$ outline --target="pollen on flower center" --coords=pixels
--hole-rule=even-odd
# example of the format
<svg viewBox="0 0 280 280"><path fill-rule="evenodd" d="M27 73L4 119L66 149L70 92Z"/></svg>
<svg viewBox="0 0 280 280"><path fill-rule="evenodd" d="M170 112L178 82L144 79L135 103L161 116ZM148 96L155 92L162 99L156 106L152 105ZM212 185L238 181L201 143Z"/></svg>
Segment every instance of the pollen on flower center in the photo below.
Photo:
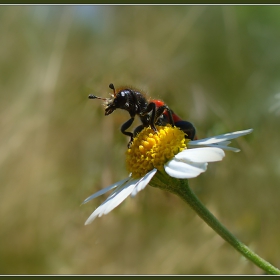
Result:
<svg viewBox="0 0 280 280"><path fill-rule="evenodd" d="M132 177L139 178L143 176L148 172L155 168L159 170L162 170L165 163L174 157L178 153L186 149L188 140L190 139L186 139L183 131L178 128L169 125L165 126L156 126L158 133L154 132L150 127L144 128L134 139L130 147L126 153L126 162L128 171L132 173Z"/></svg>

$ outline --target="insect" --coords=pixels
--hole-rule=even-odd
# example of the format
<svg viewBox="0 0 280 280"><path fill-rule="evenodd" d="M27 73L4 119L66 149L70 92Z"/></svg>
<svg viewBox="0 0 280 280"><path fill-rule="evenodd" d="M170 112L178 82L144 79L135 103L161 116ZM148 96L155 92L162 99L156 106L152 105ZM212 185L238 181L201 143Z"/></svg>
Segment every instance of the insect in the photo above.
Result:
<svg viewBox="0 0 280 280"><path fill-rule="evenodd" d="M172 126L176 126L183 130L188 138L193 140L195 137L195 128L190 122L184 121L175 114L163 101L157 100L148 100L144 94L137 90L127 87L123 87L116 90L113 84L109 84L109 88L113 90L113 93L110 98L103 98L90 94L88 99L100 99L104 101L105 109L105 115L109 115L117 109L122 109L127 111L130 115L130 119L124 123L121 127L121 132L125 135L129 136L130 140L127 147L130 147L134 137L145 127L149 126L157 133L156 125L163 126L167 124L171 124ZM134 121L136 116L139 116L140 120L142 124L137 127L136 128L133 133L126 130L131 126Z"/></svg>

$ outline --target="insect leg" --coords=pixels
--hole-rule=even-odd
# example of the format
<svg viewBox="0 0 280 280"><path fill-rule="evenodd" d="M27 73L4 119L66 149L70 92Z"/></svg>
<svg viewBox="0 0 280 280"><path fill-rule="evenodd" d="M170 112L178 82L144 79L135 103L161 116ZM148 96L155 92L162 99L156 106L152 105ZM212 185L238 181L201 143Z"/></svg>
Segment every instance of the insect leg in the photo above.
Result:
<svg viewBox="0 0 280 280"><path fill-rule="evenodd" d="M148 122L147 126L150 125L152 129L156 132L157 132L157 130L155 126L156 107L156 104L152 102L150 103L149 103L146 110L141 114L140 118L143 117L151 112L151 115L149 119L149 124ZM143 118L142 119L143 121ZM145 124L144 125L145 127Z"/></svg>
<svg viewBox="0 0 280 280"><path fill-rule="evenodd" d="M163 114L165 110L167 111L169 122L173 127L174 125L174 121L172 115L172 111L167 105L163 105L159 107L158 108L155 115L155 120L153 121L157 122L158 118Z"/></svg>
<svg viewBox="0 0 280 280"><path fill-rule="evenodd" d="M135 118L133 117L132 116L129 120L124 123L121 127L121 132L125 135L129 136L130 138L130 140L128 146L129 148L133 140L133 136L134 137L132 132L125 131L132 125L132 124Z"/></svg>
<svg viewBox="0 0 280 280"><path fill-rule="evenodd" d="M193 140L194 140L194 139L196 135L196 130L192 123L191 123L187 121L177 121L175 124L175 126L179 128L184 131L187 136L186 138Z"/></svg>

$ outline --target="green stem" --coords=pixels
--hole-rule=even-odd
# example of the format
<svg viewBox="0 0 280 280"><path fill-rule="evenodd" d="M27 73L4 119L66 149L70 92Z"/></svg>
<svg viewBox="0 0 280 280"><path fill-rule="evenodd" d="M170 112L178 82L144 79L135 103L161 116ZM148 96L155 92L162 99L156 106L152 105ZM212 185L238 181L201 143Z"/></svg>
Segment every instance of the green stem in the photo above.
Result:
<svg viewBox="0 0 280 280"><path fill-rule="evenodd" d="M249 260L265 271L270 274L280 274L280 270L275 267L265 260L260 257L244 244L237 239L234 235L225 228L201 202L196 196L190 188L188 184L188 180L180 180L169 176L161 172L157 172L157 174L151 182L150 185L156 187L169 191L177 195L187 202L196 213L215 231L226 241L231 245L244 256Z"/></svg>

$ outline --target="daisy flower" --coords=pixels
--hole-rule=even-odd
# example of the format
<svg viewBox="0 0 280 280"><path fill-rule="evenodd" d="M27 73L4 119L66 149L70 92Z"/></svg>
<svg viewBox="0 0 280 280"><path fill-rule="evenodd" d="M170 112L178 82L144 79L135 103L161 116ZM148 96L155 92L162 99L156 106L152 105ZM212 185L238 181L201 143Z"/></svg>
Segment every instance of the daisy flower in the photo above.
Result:
<svg viewBox="0 0 280 280"><path fill-rule="evenodd" d="M224 150L228 150L238 152L239 149L227 146L231 143L229 140L251 133L252 129L230 133L193 141L186 139L183 131L176 127L167 126L157 126L157 134L149 127L142 130L134 139L132 144L126 153L126 158L127 168L130 174L127 178L111 185L97 192L84 200L83 204L109 191L114 190L110 195L90 216L85 223L86 225L90 223L97 217L107 214L125 200L129 195L134 196L146 187L157 172L166 172L169 176L180 179L186 179L193 178L206 171L208 162L212 162L221 161L225 155Z"/></svg>

